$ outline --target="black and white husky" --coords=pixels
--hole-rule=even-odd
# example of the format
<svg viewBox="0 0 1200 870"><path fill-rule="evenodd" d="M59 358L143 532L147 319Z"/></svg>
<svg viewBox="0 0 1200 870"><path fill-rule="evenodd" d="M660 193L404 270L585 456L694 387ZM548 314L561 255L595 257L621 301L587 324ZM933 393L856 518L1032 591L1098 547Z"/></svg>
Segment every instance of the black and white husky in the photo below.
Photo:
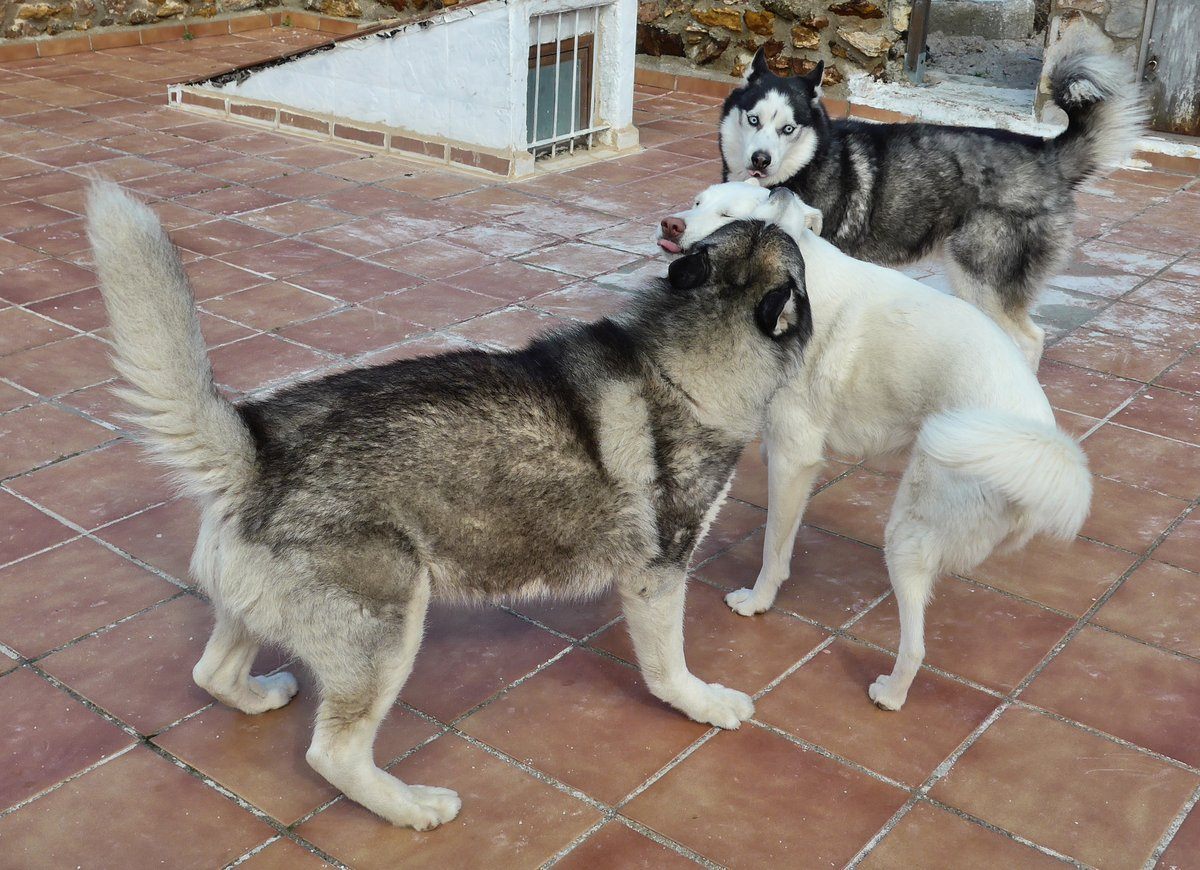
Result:
<svg viewBox="0 0 1200 870"><path fill-rule="evenodd" d="M726 181L756 178L765 186L785 185L823 213L823 237L854 257L892 266L911 262L941 249L956 293L981 308L1009 333L1036 368L1045 334L1030 318L1029 310L1045 281L1064 264L1071 247L1075 188L1106 165L1119 161L1130 151L1144 119L1132 74L1090 27L1074 25L1049 49L1051 96L1070 118L1066 131L1051 139L998 130L913 123L883 124L830 118L821 101L821 65L806 76L778 77L769 70L761 50L755 57L743 86L733 90L724 104L719 136Z"/></svg>

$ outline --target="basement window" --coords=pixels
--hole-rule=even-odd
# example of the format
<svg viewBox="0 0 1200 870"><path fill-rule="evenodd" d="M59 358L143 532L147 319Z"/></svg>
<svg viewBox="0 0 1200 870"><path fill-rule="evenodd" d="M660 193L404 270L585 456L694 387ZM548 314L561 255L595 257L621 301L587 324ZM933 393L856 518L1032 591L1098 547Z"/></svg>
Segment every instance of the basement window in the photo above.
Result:
<svg viewBox="0 0 1200 870"><path fill-rule="evenodd" d="M532 44L528 54L527 121L528 148L538 159L564 152L573 153L576 147L590 147L595 134L607 128L595 121L595 35L600 7L536 16L531 23Z"/></svg>

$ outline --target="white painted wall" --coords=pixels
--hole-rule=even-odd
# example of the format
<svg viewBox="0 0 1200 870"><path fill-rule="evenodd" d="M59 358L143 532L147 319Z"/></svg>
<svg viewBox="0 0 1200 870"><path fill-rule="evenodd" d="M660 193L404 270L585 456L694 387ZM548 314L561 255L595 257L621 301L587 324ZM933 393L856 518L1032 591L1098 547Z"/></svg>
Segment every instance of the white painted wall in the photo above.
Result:
<svg viewBox="0 0 1200 870"><path fill-rule="evenodd" d="M531 17L561 10L589 9L595 0L496 0L444 14L425 27L410 25L386 39L373 35L340 43L336 48L251 74L244 82L225 85L222 92L349 120L399 128L421 136L443 138L496 151L523 151L526 144L526 96ZM631 130L636 32L636 0L615 0L600 8L597 120L619 130ZM591 11L580 13L580 22L591 23Z"/></svg>

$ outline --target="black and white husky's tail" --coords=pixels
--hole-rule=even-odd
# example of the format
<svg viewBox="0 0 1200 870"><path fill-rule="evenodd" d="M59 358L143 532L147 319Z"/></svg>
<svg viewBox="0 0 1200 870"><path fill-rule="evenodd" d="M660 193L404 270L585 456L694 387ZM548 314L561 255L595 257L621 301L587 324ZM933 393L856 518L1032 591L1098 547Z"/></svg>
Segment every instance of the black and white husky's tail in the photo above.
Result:
<svg viewBox="0 0 1200 870"><path fill-rule="evenodd" d="M941 466L960 470L977 478L988 488L998 492L1020 511L1021 523L1018 534L1023 539L1039 532L1070 540L1077 534L1089 512L1092 487L1085 454L1072 438L1052 425L998 411L972 409L940 413L927 419L918 435L917 446Z"/></svg>
<svg viewBox="0 0 1200 870"><path fill-rule="evenodd" d="M217 393L195 310L193 295L177 252L153 212L110 182L95 182L89 191L86 220L115 346L113 365L131 386L116 392L135 409L127 418L146 430L148 444L159 460L175 470L186 491L207 499L231 493L242 487L253 474L255 449L251 435L235 408Z"/></svg>
<svg viewBox="0 0 1200 870"><path fill-rule="evenodd" d="M1127 61L1114 54L1106 38L1087 22L1079 21L1064 28L1061 39L1047 49L1048 74L1052 99L1068 115L1068 128L1053 141L1067 178L1076 185L1106 167L1118 164L1129 155L1145 125L1146 111L1134 74Z"/></svg>

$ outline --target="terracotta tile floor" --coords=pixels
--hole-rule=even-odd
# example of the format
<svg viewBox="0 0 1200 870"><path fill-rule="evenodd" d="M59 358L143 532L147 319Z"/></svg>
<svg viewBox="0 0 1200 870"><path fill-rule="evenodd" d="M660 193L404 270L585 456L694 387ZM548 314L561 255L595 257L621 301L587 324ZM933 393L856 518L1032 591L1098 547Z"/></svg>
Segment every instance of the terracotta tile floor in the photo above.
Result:
<svg viewBox="0 0 1200 870"><path fill-rule="evenodd" d="M1079 254L1046 292L1039 314L1051 340L1041 374L1061 420L1082 438L1097 476L1094 510L1079 541L996 556L966 577L944 579L929 613L928 660L902 713L883 713L867 702L866 686L893 658L898 626L879 545L900 462L831 459L797 544L795 574L772 612L751 622L729 614L720 595L754 579L761 545L767 480L756 450L746 452L731 499L697 556L687 624L690 659L699 675L759 694L756 721L730 734L702 728L653 701L639 679L615 601L476 609L437 606L414 674L376 744L378 758L411 780L458 788L465 805L458 821L427 835L388 828L311 773L303 758L315 698L307 681L291 706L253 719L214 704L189 678L211 618L186 573L197 517L118 429L104 319L80 219L84 176L95 171L123 181L153 203L185 252L219 382L235 396L327 370L475 344L512 347L539 330L612 311L637 283L664 270L649 237L655 220L719 176L713 133L715 100L639 88L636 107L650 148L636 156L506 185L167 110L164 84L317 41L315 33L285 28L0 66L0 866L496 867L863 866L875 867L1200 866L1200 447L1200 183L1188 176L1125 169L1080 191ZM907 270L936 287L947 285L935 262ZM282 656L265 651L257 667L277 668Z"/></svg>

